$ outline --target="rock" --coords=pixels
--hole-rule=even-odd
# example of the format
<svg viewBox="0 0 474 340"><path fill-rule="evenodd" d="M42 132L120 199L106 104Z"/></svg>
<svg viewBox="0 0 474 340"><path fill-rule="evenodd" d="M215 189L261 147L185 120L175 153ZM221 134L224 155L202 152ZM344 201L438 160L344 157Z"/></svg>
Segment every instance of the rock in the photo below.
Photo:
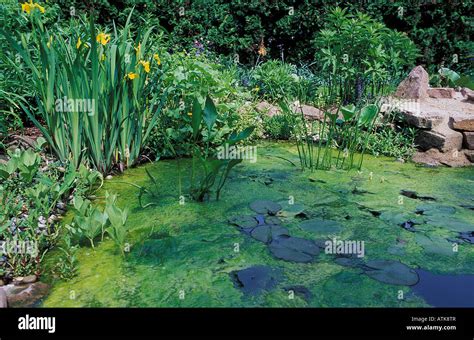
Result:
<svg viewBox="0 0 474 340"><path fill-rule="evenodd" d="M114 177L111 175L107 175L105 179L108 180L110 180Z"/></svg>
<svg viewBox="0 0 474 340"><path fill-rule="evenodd" d="M6 308L8 307L8 303L7 296L3 288L0 288L0 308Z"/></svg>
<svg viewBox="0 0 474 340"><path fill-rule="evenodd" d="M8 306L13 307L32 307L42 299L48 292L49 287L47 284L40 282L36 282L34 283L16 286L11 284L3 287L7 296Z"/></svg>
<svg viewBox="0 0 474 340"><path fill-rule="evenodd" d="M312 106L306 105L301 105L301 109L305 118L309 120L317 120L321 121L323 120L325 115L324 112L317 108ZM297 112L300 113L300 109L298 108Z"/></svg>
<svg viewBox="0 0 474 340"><path fill-rule="evenodd" d="M230 274L236 286L242 290L246 295L257 295L262 293L263 291L272 289L272 288L276 287L277 283L281 278L282 274L280 269L273 268L266 266L260 265L255 266L251 267L241 270L232 272Z"/></svg>
<svg viewBox="0 0 474 340"><path fill-rule="evenodd" d="M451 152L443 153L436 149L432 148L424 152L417 151L412 158L412 162L424 164L428 166L435 166L446 165L452 167L468 166L472 164L471 163L468 158L469 157L468 150L464 150L464 152Z"/></svg>
<svg viewBox="0 0 474 340"><path fill-rule="evenodd" d="M256 107L256 110L261 113L267 114L270 117L280 114L281 114L281 110L280 108L269 103L265 101L261 101L263 102L258 103Z"/></svg>
<svg viewBox="0 0 474 340"><path fill-rule="evenodd" d="M394 96L398 98L409 99L422 99L428 97L427 90L429 86L429 76L422 66L417 66L410 72L407 78L400 83Z"/></svg>
<svg viewBox="0 0 474 340"><path fill-rule="evenodd" d="M474 132L463 132L464 141L464 145L467 149L472 150L474 150Z"/></svg>
<svg viewBox="0 0 474 340"><path fill-rule="evenodd" d="M464 153L467 159L472 163L474 163L474 150L465 150Z"/></svg>
<svg viewBox="0 0 474 340"><path fill-rule="evenodd" d="M453 88L428 88L427 91L429 97L434 98L454 98L455 94L455 92Z"/></svg>
<svg viewBox="0 0 474 340"><path fill-rule="evenodd" d="M456 150L461 150L462 146L463 137L461 133L450 129L448 126L443 125L439 125L429 131L423 130L419 132L416 137L415 142L421 150L425 151L430 149L435 148L442 152L446 152Z"/></svg>
<svg viewBox="0 0 474 340"><path fill-rule="evenodd" d="M256 201L255 201L250 204L250 208L254 211L259 214L265 214L274 215L279 211L282 209L281 205L272 201L266 200L258 200Z"/></svg>
<svg viewBox="0 0 474 340"><path fill-rule="evenodd" d="M453 128L454 129L458 130L474 132L474 118L468 119L470 118L462 117L456 117L458 118L453 118L450 122Z"/></svg>
<svg viewBox="0 0 474 340"><path fill-rule="evenodd" d="M472 102L474 102L474 91L470 89L466 88L462 88L461 91L461 95L462 93L463 97L466 97L466 100Z"/></svg>
<svg viewBox="0 0 474 340"><path fill-rule="evenodd" d="M262 225L254 228L251 233L251 236L255 239L262 242L267 244L271 242L275 239L281 236L289 236L289 233L287 229L278 225Z"/></svg>
<svg viewBox="0 0 474 340"><path fill-rule="evenodd" d="M305 263L313 261L315 256L319 254L320 250L318 246L312 241L301 238L295 237L280 237L273 240L270 245L269 248L272 254L277 258L288 261L298 262Z"/></svg>

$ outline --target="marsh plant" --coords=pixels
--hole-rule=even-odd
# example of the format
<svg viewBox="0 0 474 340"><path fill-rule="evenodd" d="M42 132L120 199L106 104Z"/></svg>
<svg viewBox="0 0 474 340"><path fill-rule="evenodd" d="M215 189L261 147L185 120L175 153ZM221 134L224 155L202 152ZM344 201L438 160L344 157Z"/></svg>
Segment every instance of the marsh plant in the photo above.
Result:
<svg viewBox="0 0 474 340"><path fill-rule="evenodd" d="M211 192L215 189L215 197L218 201L222 189L233 167L242 162L242 158L234 159L223 159L216 156L216 149L211 147L211 132L216 122L218 114L215 104L211 98L207 96L203 107L197 98L194 100L191 113L192 139L193 143L192 164L190 178L190 196L197 201L203 201L210 196ZM248 138L253 131L254 127L249 127L238 133L233 132L221 146L227 149Z"/></svg>
<svg viewBox="0 0 474 340"><path fill-rule="evenodd" d="M159 56L149 54L149 37L153 27L133 35L130 29L131 12L124 27L120 29L113 25L113 33L97 30L92 13L89 18L71 19L71 24L75 29L66 34L62 31L51 32L43 24L41 16L48 8L40 10L29 7L25 14L25 20L29 20L31 24L30 39L24 32L17 37L13 32L7 32L4 27L0 32L6 39L13 50L20 55L32 78L32 83L35 88L40 120L28 109L23 100L18 102L29 118L39 128L58 158L62 161L71 160L77 169L82 161L90 167L106 173L116 166L122 169L135 163L157 120L164 102L161 87L162 70L159 61ZM39 66L33 58L33 51L39 55ZM20 66L12 61L12 66L20 73Z"/></svg>
<svg viewBox="0 0 474 340"><path fill-rule="evenodd" d="M80 196L74 197L73 205L73 209L75 213L73 224L67 226L72 236L77 238L87 238L92 248L95 248L97 238L101 235L100 239L103 240L105 233L115 242L123 256L125 253L125 241L128 234L128 230L126 226L126 222L128 217L128 208L120 209L117 205L117 196L106 191L105 196L105 206L102 210L98 205L94 204L88 199L84 199Z"/></svg>
<svg viewBox="0 0 474 340"><path fill-rule="evenodd" d="M310 121L304 116L302 105L298 102L294 103L280 102L280 106L284 115L295 118L295 136L299 159L302 169L344 169L348 170L354 167L361 168L363 161L363 156L368 144L368 137L372 130L380 108L374 104L369 104L358 108L353 104L345 106L339 105L336 109L325 108L322 122ZM356 162L355 155L358 150L362 152L358 161Z"/></svg>

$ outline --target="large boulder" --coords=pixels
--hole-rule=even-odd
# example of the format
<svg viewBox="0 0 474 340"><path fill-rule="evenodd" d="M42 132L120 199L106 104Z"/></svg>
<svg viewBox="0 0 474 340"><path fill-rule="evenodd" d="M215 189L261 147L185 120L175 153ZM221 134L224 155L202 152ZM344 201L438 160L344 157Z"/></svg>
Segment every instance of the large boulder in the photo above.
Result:
<svg viewBox="0 0 474 340"><path fill-rule="evenodd" d="M407 78L402 81L399 85L395 94L395 97L399 98L408 99L423 99L428 97L429 78L428 74L422 66L417 66L410 72Z"/></svg>
<svg viewBox="0 0 474 340"><path fill-rule="evenodd" d="M258 103L256 107L256 110L260 113L266 114L270 117L277 115L281 113L281 109L280 108L265 101L261 101L263 102Z"/></svg>

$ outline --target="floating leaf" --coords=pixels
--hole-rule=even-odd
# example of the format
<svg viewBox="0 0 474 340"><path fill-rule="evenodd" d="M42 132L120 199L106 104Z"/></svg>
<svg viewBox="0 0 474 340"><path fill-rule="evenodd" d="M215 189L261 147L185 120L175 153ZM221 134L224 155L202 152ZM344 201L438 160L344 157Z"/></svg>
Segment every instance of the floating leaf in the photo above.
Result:
<svg viewBox="0 0 474 340"><path fill-rule="evenodd" d="M266 200L258 200L256 201L255 201L250 204L250 208L254 211L259 214L267 214L274 215L279 211L282 209L281 205L272 201Z"/></svg>
<svg viewBox="0 0 474 340"><path fill-rule="evenodd" d="M312 241L301 238L295 237L281 237L272 241L269 247L270 251L275 257L283 260L296 262L300 262L304 263L313 261L314 257L318 254L320 250L318 246Z"/></svg>
<svg viewBox="0 0 474 340"><path fill-rule="evenodd" d="M254 217L246 215L237 215L239 216L234 216L229 218L228 221L232 224L242 228L253 228L257 226L258 222Z"/></svg>
<svg viewBox="0 0 474 340"><path fill-rule="evenodd" d="M419 280L418 275L416 271L405 265L397 261L387 260L373 260L367 262L364 264L365 274L371 278L384 283L396 285L402 285L411 286L416 284Z"/></svg>
<svg viewBox="0 0 474 340"><path fill-rule="evenodd" d="M289 234L288 229L285 228L278 225L262 225L254 228L251 233L251 236L255 239L264 243L269 243L273 240L281 236L289 236Z"/></svg>

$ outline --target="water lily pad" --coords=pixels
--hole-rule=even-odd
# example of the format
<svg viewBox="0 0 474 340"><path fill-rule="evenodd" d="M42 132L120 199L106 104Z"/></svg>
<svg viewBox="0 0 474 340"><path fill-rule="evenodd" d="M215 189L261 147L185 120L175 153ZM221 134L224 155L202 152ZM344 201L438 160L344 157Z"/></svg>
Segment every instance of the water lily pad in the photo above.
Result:
<svg viewBox="0 0 474 340"><path fill-rule="evenodd" d="M283 217L294 217L297 215L302 214L305 208L304 205L296 203L292 204L289 204L288 200L283 200L278 202L282 207L282 210L279 211L277 215Z"/></svg>
<svg viewBox="0 0 474 340"><path fill-rule="evenodd" d="M440 236L434 235L429 236L422 234L417 234L415 237L416 242L422 247L426 253L436 254L450 256L454 255L452 244L448 241Z"/></svg>
<svg viewBox="0 0 474 340"><path fill-rule="evenodd" d="M270 245L269 248L271 252L276 258L288 261L300 262L304 263L313 261L314 257L318 254L320 250L318 246L312 241L301 238L295 237L280 237L273 240Z"/></svg>
<svg viewBox="0 0 474 340"><path fill-rule="evenodd" d="M415 270L397 261L387 260L373 260L365 263L364 266L366 275L373 279L384 283L396 285L402 285L411 286L416 284L419 280L418 275Z"/></svg>
<svg viewBox="0 0 474 340"><path fill-rule="evenodd" d="M397 211L385 211L380 214L380 219L381 219L389 224L397 225L399 226L403 226L405 222L409 221L413 224L421 224L425 223L423 217L418 216L412 213L409 213Z"/></svg>
<svg viewBox="0 0 474 340"><path fill-rule="evenodd" d="M474 231L470 231L472 232L463 232L459 233L459 238L463 240L468 243L474 244Z"/></svg>
<svg viewBox="0 0 474 340"><path fill-rule="evenodd" d="M416 199L432 201L435 201L436 199L434 197L418 195L418 193L414 191L408 190L402 190L401 189L400 194L409 198Z"/></svg>
<svg viewBox="0 0 474 340"><path fill-rule="evenodd" d="M307 220L300 223L300 227L304 230L316 233L329 234L334 234L339 233L342 229L342 225L335 221L331 220L327 220L317 218L313 219Z"/></svg>
<svg viewBox="0 0 474 340"><path fill-rule="evenodd" d="M450 206L435 204L429 204L425 205L421 205L416 207L416 213L428 216L441 215L450 215L454 214L456 211L455 207Z"/></svg>
<svg viewBox="0 0 474 340"><path fill-rule="evenodd" d="M363 263L364 262L360 259L355 257L337 257L335 260L336 263L342 266L353 268L356 268L362 265Z"/></svg>
<svg viewBox="0 0 474 340"><path fill-rule="evenodd" d="M254 211L259 214L265 214L274 215L279 211L282 209L281 205L272 201L266 200L258 200L256 201L255 201L250 204L250 208Z"/></svg>
<svg viewBox="0 0 474 340"><path fill-rule="evenodd" d="M465 232L474 230L474 225L451 216L442 216L436 215L428 217L428 224L446 229L457 232Z"/></svg>
<svg viewBox="0 0 474 340"><path fill-rule="evenodd" d="M229 218L228 221L232 224L237 226L241 228L253 228L257 226L258 225L258 221L252 216L246 215L237 215L239 216L234 216Z"/></svg>
<svg viewBox="0 0 474 340"><path fill-rule="evenodd" d="M292 285L294 286L290 286L284 287L284 290L288 292L292 292L296 295L301 297L302 298L307 302L311 302L310 301L312 298L312 294L310 290L304 286L300 285Z"/></svg>
<svg viewBox="0 0 474 340"><path fill-rule="evenodd" d="M253 238L264 243L269 243L273 240L281 236L289 236L289 233L287 229L278 225L260 225L262 226L258 226L252 230L251 235Z"/></svg>
<svg viewBox="0 0 474 340"><path fill-rule="evenodd" d="M274 216L266 216L264 219L265 224L272 225L277 225L281 224L281 220L278 217Z"/></svg>
<svg viewBox="0 0 474 340"><path fill-rule="evenodd" d="M270 267L261 265L250 267L242 270L231 272L231 277L233 278L235 285L243 291L247 295L257 295L261 293L266 290L270 290L275 287L280 279L281 279L282 273L280 269Z"/></svg>

